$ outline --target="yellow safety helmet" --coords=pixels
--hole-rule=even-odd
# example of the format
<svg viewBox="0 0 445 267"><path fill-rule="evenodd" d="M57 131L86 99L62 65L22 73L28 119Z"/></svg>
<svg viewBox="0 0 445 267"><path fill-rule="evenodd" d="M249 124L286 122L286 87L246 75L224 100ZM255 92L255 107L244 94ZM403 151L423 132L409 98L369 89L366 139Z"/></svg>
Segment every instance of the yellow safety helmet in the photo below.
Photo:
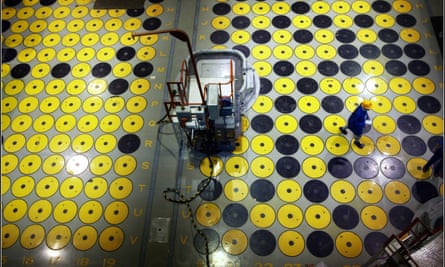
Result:
<svg viewBox="0 0 445 267"><path fill-rule="evenodd" d="M372 108L372 102L369 100L364 100L361 104L363 108L368 109L368 110Z"/></svg>

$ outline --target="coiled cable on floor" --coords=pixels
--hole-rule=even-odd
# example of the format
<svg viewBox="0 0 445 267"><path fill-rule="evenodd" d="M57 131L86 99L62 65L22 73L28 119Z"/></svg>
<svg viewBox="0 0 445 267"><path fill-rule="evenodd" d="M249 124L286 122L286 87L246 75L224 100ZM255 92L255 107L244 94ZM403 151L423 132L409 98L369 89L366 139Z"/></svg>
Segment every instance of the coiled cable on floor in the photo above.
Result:
<svg viewBox="0 0 445 267"><path fill-rule="evenodd" d="M176 188L168 188L163 191L163 196L167 201L179 204L186 204L188 210L190 214L190 219L193 227L200 236L204 239L205 243L205 247L206 253L205 252L206 262L206 267L210 267L210 263L209 256L210 255L209 248L209 242L207 237L203 231L199 229L194 219L193 211L191 207L190 203L200 195L208 186L213 178L214 166L210 155L207 155L210 165L210 175L204 179L204 185L195 192L191 197L186 199L184 195ZM170 193L176 196L172 198L167 195Z"/></svg>

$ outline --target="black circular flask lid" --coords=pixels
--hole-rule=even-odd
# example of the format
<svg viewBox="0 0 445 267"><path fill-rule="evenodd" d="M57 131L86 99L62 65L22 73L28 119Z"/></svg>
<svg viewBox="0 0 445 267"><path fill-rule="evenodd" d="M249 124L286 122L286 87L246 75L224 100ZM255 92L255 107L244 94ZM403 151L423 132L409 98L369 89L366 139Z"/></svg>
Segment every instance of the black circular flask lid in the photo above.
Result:
<svg viewBox="0 0 445 267"><path fill-rule="evenodd" d="M314 25L319 28L327 28L331 26L332 24L332 20L329 16L325 15L318 15L314 17L313 20Z"/></svg>
<svg viewBox="0 0 445 267"><path fill-rule="evenodd" d="M333 76L337 74L339 70L339 69L338 65L335 62L331 61L323 61L318 64L318 69L319 73L325 76Z"/></svg>
<svg viewBox="0 0 445 267"><path fill-rule="evenodd" d="M121 137L118 142L118 148L120 152L128 154L133 153L140 147L141 142L139 136L134 134L128 134Z"/></svg>
<svg viewBox="0 0 445 267"><path fill-rule="evenodd" d="M128 16L133 17L137 17L143 14L145 10L144 8L139 8L141 9L127 9L127 11L126 12Z"/></svg>
<svg viewBox="0 0 445 267"><path fill-rule="evenodd" d="M333 219L336 225L341 228L344 229L348 230L352 229L358 225L359 221L359 216L356 210L352 207L348 205L339 205L334 209L333 214Z"/></svg>
<svg viewBox="0 0 445 267"><path fill-rule="evenodd" d="M10 28L11 24L10 22L6 20L2 20L2 32L6 32Z"/></svg>
<svg viewBox="0 0 445 267"><path fill-rule="evenodd" d="M216 44L223 44L227 42L229 40L230 36L226 31L219 30L211 33L210 38L211 41Z"/></svg>
<svg viewBox="0 0 445 267"><path fill-rule="evenodd" d="M426 53L424 48L421 46L417 44L407 44L404 48L404 53L409 57L415 59L419 59L425 56Z"/></svg>
<svg viewBox="0 0 445 267"><path fill-rule="evenodd" d="M441 109L441 105L440 101L435 98L431 96L426 95L418 98L417 102L418 106L422 111L426 113L433 114L439 112Z"/></svg>
<svg viewBox="0 0 445 267"><path fill-rule="evenodd" d="M11 71L11 76L16 79L19 79L24 77L30 72L31 68L29 64L23 63L21 63L14 66Z"/></svg>
<svg viewBox="0 0 445 267"><path fill-rule="evenodd" d="M255 43L262 44L269 42L271 38L271 34L268 31L264 30L258 30L252 33L252 39Z"/></svg>
<svg viewBox="0 0 445 267"><path fill-rule="evenodd" d="M274 123L271 117L267 115L259 114L261 115L256 115L251 121L251 125L252 129L256 131L257 133L261 133L263 134L268 132L273 129Z"/></svg>
<svg viewBox="0 0 445 267"><path fill-rule="evenodd" d="M250 188L250 192L253 198L254 199L259 202L266 202L270 200L274 197L275 193L275 188L273 184L270 181L262 179L258 179L251 184Z"/></svg>
<svg viewBox="0 0 445 267"><path fill-rule="evenodd" d="M92 70L92 75L97 78L102 78L106 76L110 73L112 68L110 64L105 62L102 62L95 65Z"/></svg>
<svg viewBox="0 0 445 267"><path fill-rule="evenodd" d="M336 39L340 42L345 43L352 43L356 38L356 36L354 32L350 30L346 29L342 29L338 31L337 31L335 35Z"/></svg>
<svg viewBox="0 0 445 267"><path fill-rule="evenodd" d="M298 2L293 3L291 7L291 10L296 13L299 14L303 14L307 13L310 9L310 5L305 2L301 1L296 1Z"/></svg>
<svg viewBox="0 0 445 267"><path fill-rule="evenodd" d="M324 110L329 113L338 113L342 111L344 107L344 104L341 98L337 97L338 96L330 95L332 96L327 96L324 98L323 99L321 105Z"/></svg>
<svg viewBox="0 0 445 267"><path fill-rule="evenodd" d="M299 43L304 44L311 42L313 40L313 36L311 32L307 30L301 29L303 30L298 30L294 32L293 37L295 41Z"/></svg>
<svg viewBox="0 0 445 267"><path fill-rule="evenodd" d="M134 48L130 47L123 47L119 49L116 54L117 58L121 61L126 61L130 60L135 56L136 52Z"/></svg>
<svg viewBox="0 0 445 267"><path fill-rule="evenodd" d="M423 155L426 151L427 147L425 142L420 138L418 136L410 135L412 136L407 136L403 138L402 143L402 147L404 151L413 156L419 156Z"/></svg>
<svg viewBox="0 0 445 267"><path fill-rule="evenodd" d="M71 66L67 63L59 63L53 67L51 71L51 75L55 78L62 78L69 74L71 70Z"/></svg>
<svg viewBox="0 0 445 267"><path fill-rule="evenodd" d="M257 231L253 232L249 240L249 245L251 249L256 255L261 256L265 256L269 255L275 250L276 244L276 240L274 235L270 232L266 230L255 230Z"/></svg>
<svg viewBox="0 0 445 267"><path fill-rule="evenodd" d="M296 108L297 104L295 99L293 97L287 96L280 96L275 100L274 104L275 108L281 113L289 113L293 112Z"/></svg>
<svg viewBox="0 0 445 267"><path fill-rule="evenodd" d="M408 28L415 26L417 21L415 17L409 14L405 13L404 14L400 14L396 16L396 22L401 26Z"/></svg>
<svg viewBox="0 0 445 267"><path fill-rule="evenodd" d="M406 229L410 224L414 215L413 211L407 207L403 206L394 206L396 207L391 208L389 212L389 220L392 225L396 228L402 231Z"/></svg>
<svg viewBox="0 0 445 267"><path fill-rule="evenodd" d="M393 44L387 44L382 47L382 54L386 57L392 59L396 59L400 58L403 54L403 53L402 49L398 46Z"/></svg>
<svg viewBox="0 0 445 267"><path fill-rule="evenodd" d="M383 29L378 32L378 36L383 42L388 43L392 43L396 42L399 38L399 36L397 32L391 29Z"/></svg>
<svg viewBox="0 0 445 267"><path fill-rule="evenodd" d="M334 244L333 240L330 235L325 232L321 231L314 231L308 235L306 242L307 247L311 254L317 257L325 257L329 255L330 255L333 250L334 246Z"/></svg>
<svg viewBox="0 0 445 267"><path fill-rule="evenodd" d="M280 135L282 136L278 137L275 143L275 146L279 153L286 155L290 155L296 153L299 147L299 145L298 141L294 136L290 135Z"/></svg>
<svg viewBox="0 0 445 267"><path fill-rule="evenodd" d="M367 44L360 47L359 51L362 56L368 59L375 59L379 57L380 56L380 52L379 48L374 45L368 44Z"/></svg>
<svg viewBox="0 0 445 267"><path fill-rule="evenodd" d="M320 119L317 116L309 114L302 117L301 118L299 122L300 128L306 133L310 134L314 134L320 131L322 127L322 123Z"/></svg>
<svg viewBox="0 0 445 267"><path fill-rule="evenodd" d="M411 115L401 115L397 120L397 125L400 130L407 134L415 134L419 132L421 128L421 124L419 120L415 117Z"/></svg>
<svg viewBox="0 0 445 267"><path fill-rule="evenodd" d="M224 208L223 213L223 220L228 226L233 227L240 227L244 225L247 221L248 217L248 211L243 205L236 203L231 203Z"/></svg>
<svg viewBox="0 0 445 267"><path fill-rule="evenodd" d="M237 29L243 29L247 28L250 24L250 19L248 17L244 16L238 16L234 18L233 18L231 22L232 26Z"/></svg>
<svg viewBox="0 0 445 267"><path fill-rule="evenodd" d="M394 157L387 157L380 162L380 168L384 176L390 179L398 179L402 178L405 174L405 167L403 163L398 159Z"/></svg>
<svg viewBox="0 0 445 267"><path fill-rule="evenodd" d="M49 6L55 3L57 1L55 0L40 0L40 4L43 6Z"/></svg>
<svg viewBox="0 0 445 267"><path fill-rule="evenodd" d="M232 48L235 50L237 50L240 51L247 59L250 55L250 50L247 46L243 45L237 45Z"/></svg>
<svg viewBox="0 0 445 267"><path fill-rule="evenodd" d="M358 56L358 50L355 46L347 44L346 44L339 46L337 49L338 54L343 58L348 59L353 59Z"/></svg>
<svg viewBox="0 0 445 267"><path fill-rule="evenodd" d="M141 62L137 64L136 64L133 69L134 75L138 77L146 77L151 74L153 70L153 66L151 63L147 62Z"/></svg>
<svg viewBox="0 0 445 267"><path fill-rule="evenodd" d="M280 158L276 163L276 169L277 171L282 177L287 178L292 178L297 176L300 170L300 165L298 161L294 158L292 157L287 156Z"/></svg>
<svg viewBox="0 0 445 267"><path fill-rule="evenodd" d="M346 158L342 157L335 157L328 161L328 170L330 174L337 178L345 178L349 177L352 173L353 167L352 169L352 165Z"/></svg>
<svg viewBox="0 0 445 267"><path fill-rule="evenodd" d="M428 139L428 143L427 144L429 149L432 153L436 152L437 149L440 149L441 142L443 145L443 137L441 136L432 136Z"/></svg>
<svg viewBox="0 0 445 267"><path fill-rule="evenodd" d="M303 193L306 198L307 199L312 202L316 203L320 203L324 201L328 198L329 194L329 190L325 183L319 180L310 180L304 185L303 189Z"/></svg>
<svg viewBox="0 0 445 267"><path fill-rule="evenodd" d="M280 16L275 16L272 20L272 25L277 28L279 29L283 29L289 27L291 25L291 21L287 16L279 15Z"/></svg>
<svg viewBox="0 0 445 267"><path fill-rule="evenodd" d="M264 95L269 93L272 90L273 86L272 82L268 79L263 77L261 78L260 79L260 94Z"/></svg>
<svg viewBox="0 0 445 267"><path fill-rule="evenodd" d="M340 66L340 69L342 73L350 77L353 77L359 75L361 71L361 65L354 61L346 60L348 61L343 61Z"/></svg>
<svg viewBox="0 0 445 267"><path fill-rule="evenodd" d="M360 157L354 161L354 169L358 176L362 178L367 179L373 178L377 176L379 172L379 167L376 161L369 157Z"/></svg>
<svg viewBox="0 0 445 267"><path fill-rule="evenodd" d="M218 3L214 5L212 9L213 13L215 13L217 15L224 15L228 14L231 10L231 6L229 4L225 3Z"/></svg>
<svg viewBox="0 0 445 267"><path fill-rule="evenodd" d="M206 228L200 231L201 233L197 232L194 236L193 243L196 250L201 254L206 254L207 252L207 247L209 252L209 253L213 252L218 248L220 241L219 235L218 234L215 230Z"/></svg>
<svg viewBox="0 0 445 267"><path fill-rule="evenodd" d="M418 76L426 76L430 73L430 69L429 65L425 62L420 60L414 60L408 63L408 68L411 73Z"/></svg>
<svg viewBox="0 0 445 267"><path fill-rule="evenodd" d="M317 81L311 78L302 78L298 80L296 84L297 88L298 91L304 94L311 94L315 93L318 89L318 85Z"/></svg>
<svg viewBox="0 0 445 267"><path fill-rule="evenodd" d="M143 28L148 31L152 31L157 29L161 26L161 22L162 23L160 19L156 17L150 17L152 18L147 18L143 23Z"/></svg>
<svg viewBox="0 0 445 267"><path fill-rule="evenodd" d="M5 63L9 62L14 59L17 55L17 50L12 48L2 48L2 62Z"/></svg>
<svg viewBox="0 0 445 267"><path fill-rule="evenodd" d="M387 1L379 0L378 1L374 1L372 4L372 7L376 12L381 13L386 13L390 11L391 9L391 3L390 5Z"/></svg>
<svg viewBox="0 0 445 267"><path fill-rule="evenodd" d="M12 7L17 5L23 1L19 0L5 0L4 3L4 5L8 7Z"/></svg>
<svg viewBox="0 0 445 267"><path fill-rule="evenodd" d="M128 81L127 81L124 79L118 78L120 79L116 79L111 82L108 87L109 92L114 95L118 95L122 94L128 89L129 85Z"/></svg>
<svg viewBox="0 0 445 267"><path fill-rule="evenodd" d="M431 183L427 181L417 181L412 185L411 190L413 197L419 202L423 204L424 203L433 198L438 196L438 192L436 187Z"/></svg>
<svg viewBox="0 0 445 267"><path fill-rule="evenodd" d="M222 186L220 182L213 178L209 179L211 180L204 179L198 186L198 191L200 191L200 197L204 200L209 201L213 201L215 200L221 195L222 191Z"/></svg>
<svg viewBox="0 0 445 267"><path fill-rule="evenodd" d="M381 248L384 247L385 243L388 239L388 238L384 233L380 232L370 232L365 236L364 241L364 247L367 252L370 256L373 256L380 252Z"/></svg>
<svg viewBox="0 0 445 267"><path fill-rule="evenodd" d="M407 72L407 68L405 64L400 61L396 60L390 60L385 64L385 68L388 73L395 76L402 76Z"/></svg>
<svg viewBox="0 0 445 267"><path fill-rule="evenodd" d="M367 28L371 27L374 23L374 22L373 18L368 15L364 14L361 14L354 17L354 23L361 28Z"/></svg>
<svg viewBox="0 0 445 267"><path fill-rule="evenodd" d="M276 74L280 76L288 76L294 72L294 68L293 64L287 61L279 61L274 64L273 69Z"/></svg>

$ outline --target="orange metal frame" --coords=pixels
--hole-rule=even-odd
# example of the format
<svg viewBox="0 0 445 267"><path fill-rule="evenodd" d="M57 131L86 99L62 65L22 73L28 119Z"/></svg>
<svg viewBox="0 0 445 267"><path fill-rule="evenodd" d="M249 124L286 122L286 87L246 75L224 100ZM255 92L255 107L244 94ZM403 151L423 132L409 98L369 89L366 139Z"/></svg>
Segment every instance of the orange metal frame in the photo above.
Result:
<svg viewBox="0 0 445 267"><path fill-rule="evenodd" d="M184 60L181 67L180 80L179 82L167 82L167 86L169 93L170 101L164 102L164 106L167 112L167 116L171 122L173 122L172 117L176 117L176 115L172 116L170 113L171 109L176 107L178 104L182 106L197 105L201 105L201 103L192 103L188 102L187 93L186 91L189 84L190 75L188 69L187 63ZM230 59L230 79L226 82L220 83L207 83L204 88L205 88L204 93L204 100L206 97L206 92L209 85L219 85L219 91L220 99L227 97L230 97L230 100L233 101L234 90L233 85L234 78L233 69L233 63ZM221 85L226 85L231 84L231 90L230 95L226 96L222 96ZM175 95L172 86L176 86L179 97L180 102L178 103L174 100ZM183 122L180 122L181 127L183 127Z"/></svg>

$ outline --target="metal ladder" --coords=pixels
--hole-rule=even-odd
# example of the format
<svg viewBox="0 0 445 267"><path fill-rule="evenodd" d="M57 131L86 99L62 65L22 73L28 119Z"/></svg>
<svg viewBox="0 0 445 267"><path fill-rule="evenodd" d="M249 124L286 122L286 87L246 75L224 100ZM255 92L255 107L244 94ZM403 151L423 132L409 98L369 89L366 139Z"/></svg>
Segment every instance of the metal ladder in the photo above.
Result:
<svg viewBox="0 0 445 267"><path fill-rule="evenodd" d="M391 235L385 243L382 249L363 265L365 267L371 266L376 267L384 266L390 267L394 266L401 267L419 267L419 266L410 255L423 246L423 245L429 238L437 233L442 231L442 228L431 231L419 218L415 218L405 230L396 235L395 234Z"/></svg>

